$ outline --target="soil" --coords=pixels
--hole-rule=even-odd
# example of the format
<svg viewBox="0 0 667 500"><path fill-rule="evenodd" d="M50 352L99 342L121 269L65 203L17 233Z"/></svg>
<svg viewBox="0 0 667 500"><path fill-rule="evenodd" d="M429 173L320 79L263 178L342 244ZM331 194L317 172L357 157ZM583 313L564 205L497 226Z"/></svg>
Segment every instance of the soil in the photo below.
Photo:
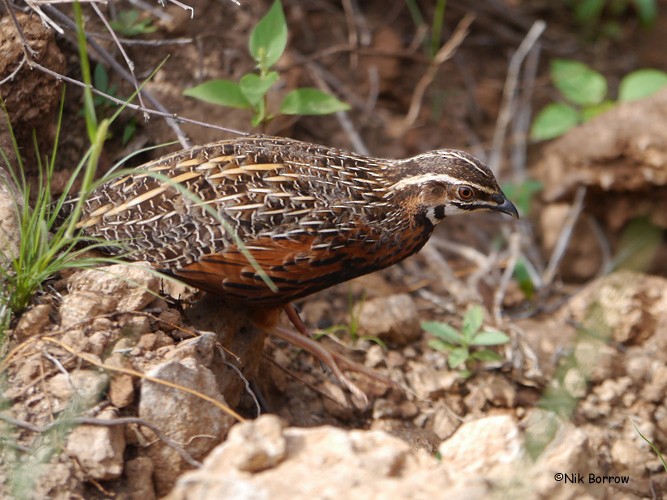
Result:
<svg viewBox="0 0 667 500"><path fill-rule="evenodd" d="M289 463L300 463L291 439L303 428L329 425L347 431L349 458L370 445L351 430L383 431L407 443L385 442L401 459L376 477L393 478L417 498L428 497L417 472L447 470L474 489L452 490L470 498L508 491L505 481L524 470L530 485L524 496L660 498L667 489L667 472L653 449L667 451L667 271L664 232L667 165L667 95L665 91L645 100L623 105L550 144L530 144L523 164L515 158L516 135L503 140L498 173L503 182L544 181L544 188L518 223L483 213L445 221L422 252L389 269L321 292L296 303L307 326L324 334L320 341L394 381L391 386L356 373L350 375L370 399L366 407L353 399L310 355L249 326L249 312L151 274L140 266L74 272L52 277L8 330L3 364L4 404L13 419L2 432L13 439L13 452L3 451L4 496L116 498L194 497L202 477L184 475L205 460L203 471L219 477L233 470L274 497L305 498L306 488L293 483L294 495L285 495ZM548 80L549 59L560 57L585 61L607 77L613 93L622 75L645 66L667 71L663 46L667 17L663 8L651 29L642 29L632 12L616 18L607 12L592 34L573 21L570 9L550 2L448 2L442 40L447 40L467 11L477 16L461 46L437 71L414 123L405 126L405 117L430 60L424 47L427 30L415 26L404 1L284 1L290 45L278 64L283 84L270 96L272 105L295 86L324 87L353 105L343 121L335 116L274 119L263 132L354 150L357 136L374 157L400 158L443 147L464 149L486 159L492 147L510 59L535 20L547 21L533 90L518 106L535 110L558 98ZM181 91L214 77L236 80L254 67L246 47L251 29L270 4L259 0L241 2L193 0L194 16L170 3L155 32L134 38L170 43L125 46L141 81L162 65L145 87L171 114L250 133L250 113L185 98ZM0 88L23 151L30 151L33 128L42 147L53 140L61 87L56 80L26 66ZM486 307L485 325L506 332L512 340L496 349L502 361L473 364L469 377L448 365L447 353L433 348L419 321L441 321L460 328L465 311L475 303ZM115 121L100 164L100 175L131 151L175 141L174 131L164 120L127 110ZM86 147L80 90L68 84L53 189L61 190ZM29 15L20 15L26 37L39 51L39 63L70 78L80 79L76 46ZM7 77L23 55L10 17L0 16L0 79ZM651 220L651 244L635 235L644 250L632 259L613 259L627 248L628 227L638 220ZM540 279L536 292L526 292L508 273L520 253ZM191 145L233 137L232 133L183 122L182 128ZM558 473L630 478L628 484L587 484L553 480ZM316 451L304 483L327 485L327 458ZM562 258L551 271L548 264L576 206L580 209ZM498 465L514 446L514 432L525 454L540 458L526 466L509 457L510 471ZM134 89L112 68L107 68L117 96L128 96ZM484 421L488 440L469 448L462 436L476 439L469 425ZM176 144L131 157L129 167L180 147ZM277 414L283 421L266 423L236 424L237 417L253 420L261 413ZM32 183L37 184L35 159L26 153L26 169ZM619 27L615 39L597 32L612 21ZM120 138L130 122L139 126L127 144ZM432 19L433 2L417 2L426 19ZM198 394L160 385L153 379L169 380ZM122 64L112 40L98 42ZM90 10L89 32L104 31ZM556 430L548 431L545 415L555 416ZM267 443L283 448L273 461ZM233 445L251 458L234 459ZM372 473L353 480L375 484ZM3 149L7 150L7 131L0 128ZM116 108L102 105L100 112L109 116ZM65 418L76 419L67 426L53 425ZM236 425L239 435L224 439ZM94 64L104 59L93 51ZM501 433L508 442L493 441Z"/></svg>

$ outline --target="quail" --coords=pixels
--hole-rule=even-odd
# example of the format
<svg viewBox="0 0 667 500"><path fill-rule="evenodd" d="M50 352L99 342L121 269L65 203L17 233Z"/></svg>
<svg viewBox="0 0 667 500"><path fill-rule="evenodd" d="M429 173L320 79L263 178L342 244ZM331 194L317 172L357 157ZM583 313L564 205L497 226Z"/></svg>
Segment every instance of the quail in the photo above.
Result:
<svg viewBox="0 0 667 500"><path fill-rule="evenodd" d="M307 331L290 302L331 286L392 265L421 250L438 224L451 215L486 209L518 217L516 207L506 198L489 168L466 152L445 149L428 152L405 159L380 159L291 139L265 136L248 136L220 141L169 154L95 188L85 200L79 227L84 236L121 243L118 247L112 245L106 250L112 253L129 251L129 259L149 261L159 270L197 288L220 295L228 302L255 306L258 326L307 350L329 366L338 379L354 393L363 396L341 369L352 367L347 360L304 335ZM284 309L299 333L277 324L280 311Z"/></svg>

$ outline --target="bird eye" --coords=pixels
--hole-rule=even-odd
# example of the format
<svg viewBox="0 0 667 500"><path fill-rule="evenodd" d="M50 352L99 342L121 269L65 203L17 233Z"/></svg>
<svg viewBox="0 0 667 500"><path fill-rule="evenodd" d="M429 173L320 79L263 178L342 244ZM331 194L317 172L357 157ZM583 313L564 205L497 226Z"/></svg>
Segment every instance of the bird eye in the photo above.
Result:
<svg viewBox="0 0 667 500"><path fill-rule="evenodd" d="M468 200L473 197L474 192L472 188L468 186L459 186L457 192L458 196L463 200Z"/></svg>

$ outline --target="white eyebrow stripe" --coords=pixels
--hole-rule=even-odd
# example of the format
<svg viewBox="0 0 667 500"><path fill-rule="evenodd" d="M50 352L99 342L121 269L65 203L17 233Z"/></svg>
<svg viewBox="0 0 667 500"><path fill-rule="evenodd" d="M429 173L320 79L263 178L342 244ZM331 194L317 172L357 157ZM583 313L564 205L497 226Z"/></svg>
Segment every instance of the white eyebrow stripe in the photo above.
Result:
<svg viewBox="0 0 667 500"><path fill-rule="evenodd" d="M444 182L453 185L468 185L474 188L489 194L495 194L496 190L475 183L463 181L463 180L441 173L427 173L406 178L401 180L390 186L390 190L395 191L411 185L419 185L431 182Z"/></svg>
<svg viewBox="0 0 667 500"><path fill-rule="evenodd" d="M433 181L445 182L451 184L458 184L462 183L461 180L442 173L426 173L402 179L394 184L388 189L393 190L397 190L412 185L418 185Z"/></svg>

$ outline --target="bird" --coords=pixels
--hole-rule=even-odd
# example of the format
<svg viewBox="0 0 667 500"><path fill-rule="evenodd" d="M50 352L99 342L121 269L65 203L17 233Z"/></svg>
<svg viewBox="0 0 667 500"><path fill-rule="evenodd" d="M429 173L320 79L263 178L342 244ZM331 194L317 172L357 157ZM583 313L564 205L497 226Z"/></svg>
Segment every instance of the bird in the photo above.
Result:
<svg viewBox="0 0 667 500"><path fill-rule="evenodd" d="M486 209L518 218L518 210L504 194L490 169L475 157L461 150L441 149L402 159L382 159L288 138L254 135L219 141L172 153L102 183L84 198L78 228L82 236L110 242L104 251L138 261L148 261L158 270L196 288L221 296L227 303L251 306L257 326L310 352L331 369L336 378L361 400L366 396L343 372L342 368L357 369L353 362L315 342L291 302L332 286L393 265L422 249L438 224L450 216ZM280 325L278 320L283 310L298 332ZM72 207L78 198L73 196L65 206Z"/></svg>

